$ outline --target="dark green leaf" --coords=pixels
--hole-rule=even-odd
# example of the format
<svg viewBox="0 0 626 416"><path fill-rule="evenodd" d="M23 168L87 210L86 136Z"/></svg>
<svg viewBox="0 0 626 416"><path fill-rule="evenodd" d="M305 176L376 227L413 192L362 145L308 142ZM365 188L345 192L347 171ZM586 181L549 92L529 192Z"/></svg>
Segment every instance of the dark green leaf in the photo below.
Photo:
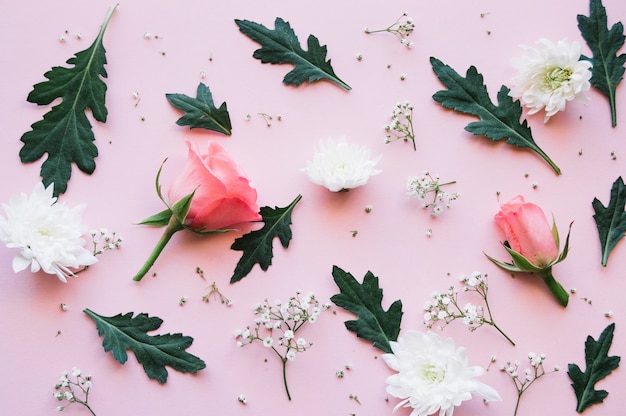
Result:
<svg viewBox="0 0 626 416"><path fill-rule="evenodd" d="M480 121L469 123L464 129L475 135L483 135L495 141L506 139L506 143L520 147L531 149L543 158L553 169L558 175L562 172L534 141L530 128L525 120L520 124L522 108L518 100L514 101L508 94L510 90L506 86L502 86L497 96L498 102L497 106L493 104L488 94L487 89L483 82L483 77L473 65L468 70L464 79L453 69L432 56L430 59L433 70L439 79L448 89L439 91L434 94L432 98L446 108L479 117Z"/></svg>
<svg viewBox="0 0 626 416"><path fill-rule="evenodd" d="M621 82L625 70L626 54L617 55L625 40L623 23L619 22L614 25L608 30L606 9L602 4L601 0L590 0L590 16L577 15L578 27L582 36L591 50L593 55L590 60L593 64L590 82L604 95L608 98L610 104L612 120L612 126L616 127L616 106L615 97L617 85Z"/></svg>
<svg viewBox="0 0 626 416"><path fill-rule="evenodd" d="M626 187L620 175L613 184L610 194L610 200L607 208L595 197L592 204L595 213L593 217L596 223L599 235L602 253L602 265L607 266L609 254L618 242L623 238L626 231L626 214L625 210L626 202Z"/></svg>
<svg viewBox="0 0 626 416"><path fill-rule="evenodd" d="M585 344L585 360L586 368L584 373L577 364L568 364L568 374L571 380L577 400L577 412L581 413L591 405L601 403L608 396L608 392L604 390L595 390L595 384L610 374L619 367L620 356L608 356L608 352L612 342L615 325L614 323L606 327L601 334L597 341L590 336L587 337Z"/></svg>
<svg viewBox="0 0 626 416"><path fill-rule="evenodd" d="M218 132L228 135L232 134L232 127L226 103L224 101L219 108L215 107L209 87L202 83L200 83L197 88L196 99L183 94L166 94L167 100L175 107L187 113L177 120L176 124L182 126L189 126L190 129L197 128L201 128Z"/></svg>
<svg viewBox="0 0 626 416"><path fill-rule="evenodd" d="M392 353L389 341L396 341L399 334L402 315L402 304L400 300L394 301L386 312L382 307L381 303L383 296L383 292L379 285L378 278L368 271L361 284L349 273L334 265L332 273L335 282L342 293L332 296L330 300L336 305L355 314L358 319L345 322L346 329L356 333L357 337L373 342L373 346L387 353Z"/></svg>
<svg viewBox="0 0 626 416"><path fill-rule="evenodd" d="M34 85L26 100L30 102L46 106L58 98L62 98L61 103L55 106L40 120L31 125L32 130L25 133L20 139L24 144L19 153L22 163L37 162L46 152L48 155L41 168L41 175L45 187L54 182L54 196L65 192L71 175L72 161L83 172L90 174L95 170L95 159L99 152L94 143L95 138L90 123L84 112L89 108L95 120L106 123L107 111L105 105L106 85L102 78L108 77L104 66L106 62L105 50L102 41L104 33L115 7L109 11L97 37L89 48L78 53L66 62L73 68L54 67L43 75L49 80Z"/></svg>
<svg viewBox="0 0 626 416"><path fill-rule="evenodd" d="M347 90L352 88L338 78L334 72L330 60L326 61L327 50L326 46L320 46L319 40L314 35L309 35L307 43L308 50L304 51L301 47L298 39L290 24L279 17L275 18L275 29L271 30L260 24L246 20L235 20L241 32L262 45L260 49L254 50L253 57L264 63L278 64L291 63L295 66L283 79L283 83L297 86L308 80L309 84L322 78L331 81Z"/></svg>
<svg viewBox="0 0 626 416"><path fill-rule="evenodd" d="M246 234L241 237L236 239L230 249L243 251L243 254L238 263L231 278L230 283L234 283L240 280L250 272L255 264L259 264L263 271L267 271L272 262L273 252L273 241L275 237L278 237L283 247L287 248L292 237L292 233L290 227L291 223L291 215L294 207L300 200L302 196L298 195L289 206L282 208L261 207L260 212L264 226L260 229Z"/></svg>
<svg viewBox="0 0 626 416"><path fill-rule="evenodd" d="M142 364L144 370L150 379L155 379L161 383L165 383L168 377L167 366L184 373L196 373L206 367L205 361L185 351L193 343L193 338L177 333L151 336L146 333L159 328L163 321L157 317L150 317L146 314L142 313L133 318L131 312L124 315L119 314L112 317L106 317L99 315L88 309L84 309L85 313L95 321L99 336L104 336L103 345L105 352L111 351L113 356L119 363L124 364L128 357L127 352L128 348L133 351L138 362Z"/></svg>

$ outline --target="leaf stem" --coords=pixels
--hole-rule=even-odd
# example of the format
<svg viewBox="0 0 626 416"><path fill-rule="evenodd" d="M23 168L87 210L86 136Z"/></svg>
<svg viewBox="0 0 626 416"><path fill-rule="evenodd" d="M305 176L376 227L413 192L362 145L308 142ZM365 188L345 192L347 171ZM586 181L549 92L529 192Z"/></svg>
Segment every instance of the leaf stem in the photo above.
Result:
<svg viewBox="0 0 626 416"><path fill-rule="evenodd" d="M183 226L176 218L175 215L172 215L165 231L150 255L147 260L133 279L135 281L141 281L142 279L154 264L156 260L171 238L175 233L185 228Z"/></svg>
<svg viewBox="0 0 626 416"><path fill-rule="evenodd" d="M616 107L615 90L611 88L611 93L609 99L610 106L611 112L612 127L616 127L617 123L616 114Z"/></svg>

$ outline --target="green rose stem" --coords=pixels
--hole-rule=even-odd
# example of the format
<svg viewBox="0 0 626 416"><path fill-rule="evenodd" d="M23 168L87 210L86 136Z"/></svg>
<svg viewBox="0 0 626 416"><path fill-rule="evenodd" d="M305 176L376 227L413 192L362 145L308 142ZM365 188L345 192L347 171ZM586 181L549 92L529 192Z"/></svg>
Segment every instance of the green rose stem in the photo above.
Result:
<svg viewBox="0 0 626 416"><path fill-rule="evenodd" d="M561 306L566 307L568 303L569 296L561 284L556 281L553 277L551 267L538 271L537 274L542 277L544 281Z"/></svg>
<svg viewBox="0 0 626 416"><path fill-rule="evenodd" d="M137 281L141 281L141 280L154 264L156 260L171 238L175 233L179 231L184 229L183 224L177 219L175 215L172 215L168 223L165 231L150 255L147 260L139 271L132 280Z"/></svg>

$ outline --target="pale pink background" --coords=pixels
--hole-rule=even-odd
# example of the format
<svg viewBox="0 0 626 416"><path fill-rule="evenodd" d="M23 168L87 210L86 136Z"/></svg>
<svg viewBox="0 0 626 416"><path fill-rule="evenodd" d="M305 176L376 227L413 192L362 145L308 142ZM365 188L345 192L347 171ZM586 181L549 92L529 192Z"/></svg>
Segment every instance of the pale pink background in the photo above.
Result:
<svg viewBox="0 0 626 416"><path fill-rule="evenodd" d="M523 52L517 47L543 37L581 41L575 15L588 13L588 0L548 1L330 1L306 2L200 1L160 2L122 1L104 37L108 63L107 124L93 123L99 154L95 173L89 177L74 169L68 190L59 200L67 205L88 204L84 221L89 228L107 227L126 238L122 250L101 255L99 263L65 285L51 275L11 272L12 250L0 247L0 322L3 377L0 388L2 415L45 415L54 413L53 387L61 372L76 365L94 376L90 402L98 416L139 414L306 415L389 415L398 400L385 394L385 378L392 374L373 347L345 329L343 322L354 317L341 309L324 315L301 333L316 344L287 367L293 401L285 399L278 359L259 344L237 349L231 332L252 323L254 306L265 298L287 298L297 290L312 291L324 302L339 291L330 274L334 264L352 273L360 282L368 269L380 278L385 308L398 298L403 301L402 331L424 329L422 308L432 290L445 290L460 275L479 270L489 274L491 303L497 323L518 343L513 348L491 327L471 333L456 321L442 332L467 348L471 364L485 366L494 355L498 365L517 358L525 365L527 352L547 353L546 367L560 365L562 371L539 380L525 395L518 415L574 415L576 400L565 371L569 362L584 365L584 341L588 334L596 338L611 321L617 323L611 355L625 355L626 341L623 333L626 243L620 242L603 269L591 202L595 196L607 205L612 182L626 171L626 86L617 88L618 128L611 128L608 101L593 89L589 104L572 103L545 126L541 115L528 118L537 142L564 171L559 177L535 154L473 136L462 130L473 118L445 110L430 97L442 87L430 69L429 56L435 56L462 73L472 64L482 72L492 95L515 74L508 61ZM257 185L259 205L286 206L298 193L304 196L293 212L293 240L286 251L276 242L272 267L265 273L257 267L238 284L227 283L241 254L228 248L245 231L206 238L177 233L152 270L158 275L136 284L132 279L163 231L134 224L164 207L154 192L154 175L165 157L162 183L167 184L185 162L187 138L205 148L209 139L221 143ZM26 166L19 162L20 137L50 109L26 102L26 96L51 66L60 65L92 42L111 2L66 0L6 3L0 12L1 121L4 145L0 157L0 201L7 202L12 194L30 191L39 178L40 161ZM553 270L566 289L577 288L566 310L557 305L543 286L528 275L513 279L486 260L482 251L506 260L492 215L498 210L498 191L501 203L520 193L554 215L563 236L573 220L570 256ZM206 360L207 368L194 376L170 370L167 385L149 380L132 354L124 367L103 351L94 323L82 312L86 307L104 315L145 312L165 320L157 333L180 332L195 338L188 351ZM233 19L248 19L272 27L277 15L291 23L303 44L311 32L326 46L336 74L354 88L349 93L326 81L294 88L281 84L291 65L263 65L251 55L259 46L238 31ZM311 183L301 171L319 140L339 136L370 147L373 155L383 154L380 173L366 187L336 195ZM175 125L181 113L170 106L163 95L175 92L193 95L200 80L210 87L217 105L226 100L234 128L232 137ZM450 191L463 193L452 209L435 219L405 196L405 178L425 170L440 174L443 180L458 180ZM486 406L477 398L456 409L455 415L513 415L516 392L510 380L494 366L481 379L499 391L504 401ZM396 102L408 100L415 106L417 153L406 143L384 144L384 127ZM626 373L621 368L596 386L611 392L603 404L587 409L585 415L621 415L626 405ZM363 28L384 28L405 11L416 20L413 50L407 50L391 34L365 35ZM235 303L230 307L200 300L212 281ZM626 4L621 0L604 0L610 24L626 20ZM268 128L258 112L283 117ZM75 404L64 411L69 415L88 414ZM341 380L334 374L348 364L352 367ZM236 400L242 392L249 400L245 407ZM204 269L206 282L195 274L196 267ZM181 308L178 300L185 295L190 300ZM160 38L144 39L145 31ZM65 44L58 41L67 29ZM133 91L140 93L136 107ZM348 397L356 394L361 405Z"/></svg>

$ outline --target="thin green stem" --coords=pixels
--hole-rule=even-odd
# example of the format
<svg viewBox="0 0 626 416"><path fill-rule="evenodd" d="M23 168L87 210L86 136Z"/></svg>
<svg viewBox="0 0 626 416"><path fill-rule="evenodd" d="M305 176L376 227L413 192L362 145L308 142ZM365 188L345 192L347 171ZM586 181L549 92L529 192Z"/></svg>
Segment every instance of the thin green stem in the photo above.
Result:
<svg viewBox="0 0 626 416"><path fill-rule="evenodd" d="M486 307L490 322L487 322L491 325L499 332L514 346L516 345L512 340L512 339L505 334L498 326L494 321L491 312L489 303L487 299L487 294L485 291L483 294L483 298L485 302Z"/></svg>
<svg viewBox="0 0 626 416"><path fill-rule="evenodd" d="M519 390L515 408L513 416L516 416L517 414L517 413L521 399L521 398L523 391L524 390Z"/></svg>
<svg viewBox="0 0 626 416"><path fill-rule="evenodd" d="M498 332L499 332L510 342L512 346L514 346L516 345L496 324L495 324L492 319L491 324Z"/></svg>
<svg viewBox="0 0 626 416"><path fill-rule="evenodd" d="M286 368L287 360L286 358L282 358L282 366L283 380L286 392L289 401L290 400L291 402L291 397L288 386L286 374Z"/></svg>
<svg viewBox="0 0 626 416"><path fill-rule="evenodd" d="M172 215L165 231L150 255L147 260L133 279L135 281L141 281L141 280L154 264L156 260L171 238L175 233L185 228L179 221L178 221L174 215Z"/></svg>

